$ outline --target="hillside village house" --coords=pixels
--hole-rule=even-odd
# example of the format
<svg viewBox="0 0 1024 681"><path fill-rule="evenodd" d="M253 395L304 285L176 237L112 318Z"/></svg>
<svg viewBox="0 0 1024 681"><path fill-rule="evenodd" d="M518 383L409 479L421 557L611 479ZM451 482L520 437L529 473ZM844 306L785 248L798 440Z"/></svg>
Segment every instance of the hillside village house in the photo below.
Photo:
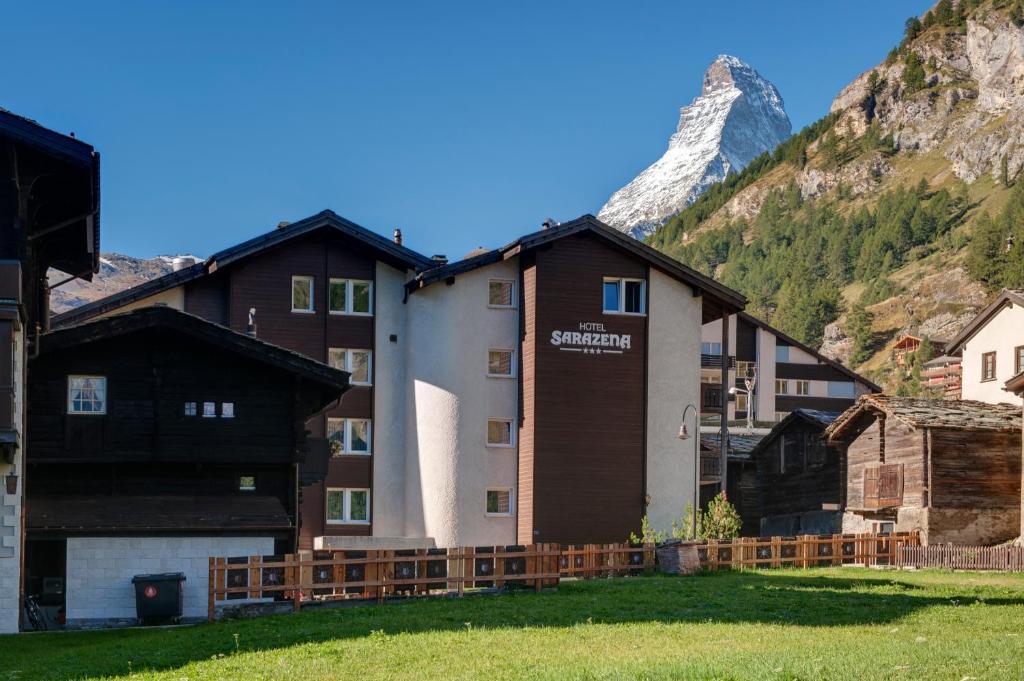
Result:
<svg viewBox="0 0 1024 681"><path fill-rule="evenodd" d="M756 467L761 536L793 536L801 534L831 534L840 532L842 525L842 502L845 491L846 462L843 447L825 440L824 431L840 414L798 408L776 425L751 452Z"/></svg>
<svg viewBox="0 0 1024 681"><path fill-rule="evenodd" d="M977 400L990 403L1009 402L1019 405L1024 404L1024 399L1003 389L1006 382L1024 370L1024 291L1004 289L995 300L966 325L962 331L950 341L947 353L962 355L962 397L966 400Z"/></svg>
<svg viewBox="0 0 1024 681"><path fill-rule="evenodd" d="M326 211L220 252L202 262L57 317L53 324L63 326L158 303L173 307L350 371L353 387L339 403L308 423L313 436L330 439L333 453L325 480L302 486L300 544L304 550L338 545L390 548L554 542L622 542L647 513L656 526L667 528L695 497L693 442L678 437L685 416L694 439L698 424L686 405L699 405L701 326L741 310L746 301L740 295L589 216L531 233L501 248L479 252L453 264L433 261L391 241ZM369 517L353 519L339 502L354 490L367 491Z"/></svg>
<svg viewBox="0 0 1024 681"><path fill-rule="evenodd" d="M0 168L4 169L0 184L0 357L6 358L0 364L0 514L0 633L17 631L22 610L23 502L26 456L30 454L25 444L26 392L26 360L38 346L38 335L49 325L48 296L45 276L50 267L70 277L89 279L99 266L99 155L89 144L47 129L34 122L0 109Z"/></svg>
<svg viewBox="0 0 1024 681"><path fill-rule="evenodd" d="M304 420L339 399L348 386L347 374L306 357L162 305L140 309L42 334L38 353L30 359L26 509L25 575L27 593L39 594L43 606L65 607L68 626L135 619L134 574L184 572L185 617L205 617L209 555L278 555L297 551L299 470L326 475L327 442L306 440ZM345 512L355 519L368 519L368 491L351 490L343 501Z"/></svg>
<svg viewBox="0 0 1024 681"><path fill-rule="evenodd" d="M746 421L749 414L755 422L778 422L798 408L839 412L851 406L860 395L872 392L881 392L881 388L853 371L747 313L741 312L729 318L724 344L721 319L703 326L701 355L702 409L708 420L716 420L722 408L724 393L728 420ZM721 389L722 356L728 356L729 377L725 383L735 389L731 395ZM753 390L748 392L746 382L749 377L753 379Z"/></svg>
<svg viewBox="0 0 1024 681"><path fill-rule="evenodd" d="M866 395L834 421L824 432L831 443L847 446L846 487L843 532L921 531L923 543L996 544L1017 537L1020 530L1021 508L1021 407L1017 405Z"/></svg>
<svg viewBox="0 0 1024 681"><path fill-rule="evenodd" d="M962 358L958 356L941 355L926 362L922 366L921 376L925 387L937 397L953 400L961 399L962 375Z"/></svg>

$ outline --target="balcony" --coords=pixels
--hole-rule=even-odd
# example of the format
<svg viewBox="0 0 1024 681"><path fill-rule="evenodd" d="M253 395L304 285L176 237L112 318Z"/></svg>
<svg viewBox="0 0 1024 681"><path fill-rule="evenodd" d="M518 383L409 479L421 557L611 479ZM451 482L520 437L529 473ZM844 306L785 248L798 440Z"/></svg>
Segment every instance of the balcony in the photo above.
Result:
<svg viewBox="0 0 1024 681"><path fill-rule="evenodd" d="M720 384L711 384L701 383L701 411L721 411L723 403L723 392Z"/></svg>
<svg viewBox="0 0 1024 681"><path fill-rule="evenodd" d="M701 368L721 369L723 364L722 355L710 354L701 353ZM735 357L729 356L729 369L736 369L736 361Z"/></svg>

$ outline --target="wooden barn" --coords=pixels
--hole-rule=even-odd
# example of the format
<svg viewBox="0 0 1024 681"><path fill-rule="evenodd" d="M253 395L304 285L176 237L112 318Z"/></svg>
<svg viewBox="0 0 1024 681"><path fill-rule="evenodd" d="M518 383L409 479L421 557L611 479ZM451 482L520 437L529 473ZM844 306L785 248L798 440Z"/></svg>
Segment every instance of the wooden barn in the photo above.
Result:
<svg viewBox="0 0 1024 681"><path fill-rule="evenodd" d="M26 589L55 609L65 607L69 626L129 621L134 617L133 575L144 573L184 572L186 617L206 615L206 564L210 555L270 555L296 551L299 529L300 479L327 474L327 441L306 439L305 419L340 399L348 386L348 374L303 356L168 307L149 307L44 334L29 367L28 466L26 477Z"/></svg>
<svg viewBox="0 0 1024 681"><path fill-rule="evenodd" d="M831 445L847 446L846 493L843 532L920 530L924 543L994 544L1017 537L1020 529L1021 467L1021 407L1004 404L865 395L824 431Z"/></svg>
<svg viewBox="0 0 1024 681"><path fill-rule="evenodd" d="M800 534L831 534L840 532L842 516L841 508L845 463L842 447L826 441L823 432L838 417L838 413L798 408L776 425L751 452L755 463L760 505L760 536L792 536Z"/></svg>

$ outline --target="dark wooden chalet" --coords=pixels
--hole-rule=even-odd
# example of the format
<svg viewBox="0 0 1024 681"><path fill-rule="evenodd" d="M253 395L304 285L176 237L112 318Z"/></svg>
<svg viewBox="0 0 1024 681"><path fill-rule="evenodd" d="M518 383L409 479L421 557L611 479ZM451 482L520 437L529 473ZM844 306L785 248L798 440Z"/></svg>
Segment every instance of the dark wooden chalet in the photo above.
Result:
<svg viewBox="0 0 1024 681"><path fill-rule="evenodd" d="M726 496L736 509L742 521L741 536L756 536L759 530L760 510L756 470L752 453L762 439L762 435L739 432L731 432L728 440ZM711 501L721 490L720 434L701 434L700 451L701 461L700 504L705 510Z"/></svg>
<svg viewBox="0 0 1024 681"><path fill-rule="evenodd" d="M841 508L845 462L842 447L827 442L823 435L825 429L838 417L838 413L798 408L776 425L753 450L752 457L755 462L759 502L761 536L794 536L800 534L832 534L840 531L842 517Z"/></svg>
<svg viewBox="0 0 1024 681"><path fill-rule="evenodd" d="M926 543L993 544L1017 537L1020 529L1021 469L1021 407L968 401L932 400L867 394L824 431L830 443L847 447L846 493L843 532L919 530Z"/></svg>
<svg viewBox="0 0 1024 681"><path fill-rule="evenodd" d="M46 578L63 578L65 570L77 569L65 548L71 537L264 537L275 552L294 552L298 539L298 489L301 476L320 480L326 473L328 449L324 440L307 439L305 420L337 401L348 387L348 374L296 353L173 309L157 305L43 334L38 354L30 360L28 469L26 499L28 592L39 593ZM142 573L147 555L124 556ZM69 584L69 599L77 585Z"/></svg>

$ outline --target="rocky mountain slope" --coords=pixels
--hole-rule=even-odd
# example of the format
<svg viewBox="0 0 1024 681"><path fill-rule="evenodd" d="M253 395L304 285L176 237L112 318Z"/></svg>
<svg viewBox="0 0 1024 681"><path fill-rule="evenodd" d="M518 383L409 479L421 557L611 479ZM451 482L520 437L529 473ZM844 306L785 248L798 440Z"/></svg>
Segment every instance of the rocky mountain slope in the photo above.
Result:
<svg viewBox="0 0 1024 681"><path fill-rule="evenodd" d="M735 57L721 55L709 66L704 75L702 93L689 105L681 109L677 130L671 137L665 154L624 187L613 194L599 213L599 218L618 229L640 237L648 234L695 199L705 189L744 167L755 157L774 148L791 134L791 125L778 90L748 65Z"/></svg>
<svg viewBox="0 0 1024 681"><path fill-rule="evenodd" d="M50 303L52 311L56 314L135 286L173 271L176 260L180 265L189 266L201 259L191 255L159 256L149 259L142 259L116 253L102 253L100 261L100 272L94 276L91 283L76 279L52 289ZM56 284L67 277L62 272L50 271L48 278L51 285Z"/></svg>
<svg viewBox="0 0 1024 681"><path fill-rule="evenodd" d="M880 63L859 76L835 97L828 115L769 154L751 162L747 170L714 187L650 238L651 243L744 291L751 299L753 311L807 342L822 343L823 351L850 363L895 390L917 390L913 377L894 373L889 362L892 340L906 332L938 338L953 336L999 287L1024 278L1024 183L1016 182L1024 163L1024 3L1020 0L941 0L924 17L907 20L905 39Z"/></svg>

